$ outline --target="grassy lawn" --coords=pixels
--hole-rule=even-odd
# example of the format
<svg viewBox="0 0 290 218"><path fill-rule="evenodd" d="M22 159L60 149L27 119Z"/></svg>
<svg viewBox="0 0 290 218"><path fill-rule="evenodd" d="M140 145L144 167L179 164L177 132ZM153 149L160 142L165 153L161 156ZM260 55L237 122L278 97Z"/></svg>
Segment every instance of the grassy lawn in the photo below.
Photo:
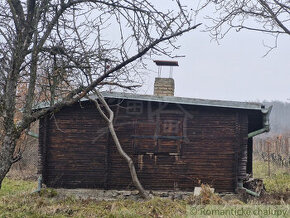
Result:
<svg viewBox="0 0 290 218"><path fill-rule="evenodd" d="M0 191L1 195L0 200L0 217L133 217L181 217L186 215L186 201L174 201L167 199L155 198L149 201L137 201L129 200L107 201L81 200L70 197L65 198L58 196L55 190L49 189L42 190L40 194L35 193L31 195L31 191L36 187L36 182L26 182L22 181L25 185L17 191L11 191L14 187L18 188L21 181L6 179L3 190Z"/></svg>
<svg viewBox="0 0 290 218"><path fill-rule="evenodd" d="M290 169L288 168L283 168L273 164L270 164L270 176L268 176L268 164L267 162L259 161L255 160L257 161L254 161L253 172L255 178L262 178L266 188L267 192L272 193L278 193L282 192L282 193L287 191L290 192Z"/></svg>
<svg viewBox="0 0 290 218"><path fill-rule="evenodd" d="M213 209L215 204L221 204L223 208L228 208L236 205L244 207L261 208L268 206L256 201L246 204L237 199L227 200L221 199L218 195L207 192L203 193L200 197L194 197L184 200L174 200L158 198L154 198L148 201L119 200L111 201L81 200L71 197L60 196L54 189L43 189L40 194L37 193L31 194L37 188L37 182L33 181L27 181L11 179L6 178L3 183L0 193L0 217L188 217L188 205L194 205L207 204L206 208ZM266 186L267 191L271 193L280 193L289 191L290 179L289 170L272 166L272 170L273 174L269 177L267 175L267 164L259 161L255 161L254 166L254 173L255 177L264 178L264 182ZM289 204L281 203L284 208L288 209L289 213ZM272 204L279 204L280 201L276 201ZM215 216L206 216L210 218ZM233 216L224 216L228 218ZM283 218L288 216L279 216Z"/></svg>
<svg viewBox="0 0 290 218"><path fill-rule="evenodd" d="M0 197L10 196L18 194L26 193L30 191L31 192L35 190L37 186L37 182L32 181L16 180L13 179L13 180L6 178L5 178L2 184L2 187L0 191Z"/></svg>

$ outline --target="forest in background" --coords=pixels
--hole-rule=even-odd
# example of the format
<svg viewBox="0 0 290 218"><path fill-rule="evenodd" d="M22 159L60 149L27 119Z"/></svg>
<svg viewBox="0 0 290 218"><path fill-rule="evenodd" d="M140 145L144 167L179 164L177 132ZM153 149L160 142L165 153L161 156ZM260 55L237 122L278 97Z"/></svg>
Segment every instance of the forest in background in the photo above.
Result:
<svg viewBox="0 0 290 218"><path fill-rule="evenodd" d="M271 128L270 133L262 135L264 136L279 135L289 134L290 132L290 103L278 101L264 101L263 103L267 106L273 105L273 108L270 117L270 126Z"/></svg>

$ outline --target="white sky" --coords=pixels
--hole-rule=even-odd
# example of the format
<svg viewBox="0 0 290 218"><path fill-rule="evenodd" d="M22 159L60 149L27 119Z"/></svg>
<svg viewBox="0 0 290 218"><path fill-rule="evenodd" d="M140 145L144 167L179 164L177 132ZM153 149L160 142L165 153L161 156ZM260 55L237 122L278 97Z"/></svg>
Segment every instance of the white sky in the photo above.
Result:
<svg viewBox="0 0 290 218"><path fill-rule="evenodd" d="M209 33L200 31L205 27L199 27L199 29L186 34L179 39L178 43L182 46L178 53L187 56L184 58L174 59L179 61L179 67L174 68L173 78L175 79L175 96L199 98L229 100L248 101L276 100L289 101L290 97L290 36L279 37L278 47L271 52L264 58L262 57L268 49L263 45L263 41L268 43L274 43L274 39L262 33L245 31L235 32L234 30L230 33L218 44L210 39ZM150 72L145 80L144 87L138 93L153 94L154 77L158 75ZM151 70L157 71L157 66L153 64L149 66ZM164 76L167 77L169 69L163 69ZM156 57L156 59L167 60L171 60L167 57Z"/></svg>
<svg viewBox="0 0 290 218"><path fill-rule="evenodd" d="M276 100L287 101L290 97L290 36L281 37L277 48L270 52L266 57L262 57L267 51L262 42L268 37L263 34L243 31L238 33L233 32L223 39L219 45L215 42L211 42L208 33L198 31L194 31L183 36L179 40L179 44L182 46L179 53L186 55L186 58L175 59L179 61L179 67L174 68L173 78L175 79L175 95L183 97L248 101ZM144 92L147 94L153 94L153 88L154 78L158 74L150 73L146 79L144 86L139 92ZM163 68L164 76L167 77L169 69ZM156 59L168 60L168 57L156 57ZM157 67L153 64L149 67L157 71Z"/></svg>

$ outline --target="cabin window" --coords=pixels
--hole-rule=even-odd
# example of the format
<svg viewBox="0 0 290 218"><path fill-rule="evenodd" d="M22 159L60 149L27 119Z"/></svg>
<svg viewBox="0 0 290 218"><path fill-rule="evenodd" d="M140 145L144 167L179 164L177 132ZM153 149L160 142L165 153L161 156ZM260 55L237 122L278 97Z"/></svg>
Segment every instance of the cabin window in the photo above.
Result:
<svg viewBox="0 0 290 218"><path fill-rule="evenodd" d="M142 102L132 101L128 101L127 104L126 110L127 114L134 115L138 115L142 114L143 110L143 104Z"/></svg>
<svg viewBox="0 0 290 218"><path fill-rule="evenodd" d="M165 120L161 122L161 134L168 135L178 135L179 131L181 131L180 128L180 124L178 120Z"/></svg>
<svg viewBox="0 0 290 218"><path fill-rule="evenodd" d="M139 153L137 154L150 152L152 153L156 152L157 145L157 141L155 139L156 132L157 128L156 127L156 123L153 121L141 120L139 120L135 122L135 134L131 137L133 137L133 142L135 153Z"/></svg>
<svg viewBox="0 0 290 218"><path fill-rule="evenodd" d="M133 144L135 153L139 154L154 153L154 154L159 153L168 153L179 154L181 150L182 141L183 137L183 130L182 125L183 123L182 118L175 118L175 119L171 117L170 119L165 119L165 118L161 120L157 119L150 121L146 120L140 121L142 120L135 120L135 135L133 135Z"/></svg>
<svg viewBox="0 0 290 218"><path fill-rule="evenodd" d="M173 119L167 119L160 121L160 136L158 139L158 151L164 153L180 153L183 132L182 129L182 120L177 118Z"/></svg>

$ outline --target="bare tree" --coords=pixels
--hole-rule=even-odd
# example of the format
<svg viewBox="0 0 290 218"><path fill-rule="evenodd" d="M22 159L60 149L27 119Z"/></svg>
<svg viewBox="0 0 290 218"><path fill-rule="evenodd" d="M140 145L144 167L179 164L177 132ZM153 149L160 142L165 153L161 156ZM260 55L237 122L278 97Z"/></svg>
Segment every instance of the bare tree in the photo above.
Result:
<svg viewBox="0 0 290 218"><path fill-rule="evenodd" d="M116 134L113 122L114 120L114 112L112 111L102 95L99 91L95 89L94 92L97 98L98 99L89 98L91 97L87 96L88 99L92 101L95 105L98 111L106 122L111 135L119 153L127 162L129 167L133 183L138 190L140 195L145 199L149 199L149 196L144 189L138 178L133 161L130 157L123 149L118 138L117 134ZM103 106L103 110L102 108L101 106Z"/></svg>
<svg viewBox="0 0 290 218"><path fill-rule="evenodd" d="M153 54L165 54L171 56L173 51L178 48L175 43L177 37L196 28L200 24L194 25L191 20L191 14L176 0L176 10L159 10L148 0L137 0L131 1L125 0L117 1L111 0L107 1L97 0L31 0L24 1L16 0L0 0L0 119L3 123L0 152L0 184L12 165L22 157L15 151L16 144L22 133L29 128L32 123L44 116L55 112L66 106L74 104L95 88L99 89L108 85L129 88L136 83L137 69L142 66L144 58L148 57ZM33 110L38 102L43 100L49 101L48 107L37 110ZM24 107L20 117L16 122L15 113L20 104ZM19 85L25 85L28 91L24 94L19 94Z"/></svg>
<svg viewBox="0 0 290 218"><path fill-rule="evenodd" d="M221 39L232 29L239 31L245 29L245 30L261 32L270 34L275 37L275 45L269 49L273 48L277 46L277 40L279 35L288 35L290 38L290 1L288 0L227 0L207 0L203 7L208 6L212 6L214 13L205 17L210 20L211 20L211 24L207 25L207 30L211 32L212 37L217 40Z"/></svg>

